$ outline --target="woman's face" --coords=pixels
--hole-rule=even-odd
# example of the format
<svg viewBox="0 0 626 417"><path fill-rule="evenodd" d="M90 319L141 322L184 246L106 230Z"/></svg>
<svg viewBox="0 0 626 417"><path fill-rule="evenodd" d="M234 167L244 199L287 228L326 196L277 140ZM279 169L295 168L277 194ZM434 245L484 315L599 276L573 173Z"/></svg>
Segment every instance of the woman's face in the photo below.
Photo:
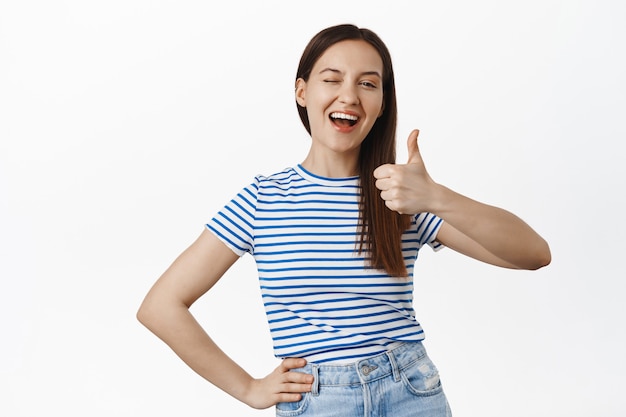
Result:
<svg viewBox="0 0 626 417"><path fill-rule="evenodd" d="M382 59L374 47L362 40L346 40L334 44L323 53L313 67L308 80L298 79L296 86L296 99L299 105L306 108L311 130L312 146L325 152L343 153L348 152L357 154L362 142L383 110L383 90L382 86L383 66Z"/></svg>

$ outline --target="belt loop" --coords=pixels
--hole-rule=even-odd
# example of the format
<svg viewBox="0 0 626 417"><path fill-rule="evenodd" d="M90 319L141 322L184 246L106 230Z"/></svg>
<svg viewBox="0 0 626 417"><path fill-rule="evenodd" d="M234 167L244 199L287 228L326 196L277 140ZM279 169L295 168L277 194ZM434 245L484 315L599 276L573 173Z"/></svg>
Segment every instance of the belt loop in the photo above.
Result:
<svg viewBox="0 0 626 417"><path fill-rule="evenodd" d="M399 382L401 378L400 379L400 374L398 366L392 351L386 351L386 353L389 359L392 368L392 372L394 379L395 382Z"/></svg>
<svg viewBox="0 0 626 417"><path fill-rule="evenodd" d="M314 378L314 380L312 384L311 391L312 396L319 396L319 374L318 365L314 364L312 364L312 374Z"/></svg>

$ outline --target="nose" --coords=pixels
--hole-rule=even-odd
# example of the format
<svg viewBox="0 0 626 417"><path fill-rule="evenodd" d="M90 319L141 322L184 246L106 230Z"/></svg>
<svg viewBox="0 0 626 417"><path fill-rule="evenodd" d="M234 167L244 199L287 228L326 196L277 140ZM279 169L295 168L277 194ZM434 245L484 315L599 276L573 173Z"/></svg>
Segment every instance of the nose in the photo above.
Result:
<svg viewBox="0 0 626 417"><path fill-rule="evenodd" d="M354 105L360 104L359 98L358 94L357 87L351 83L344 82L341 87L339 94L339 101L345 104Z"/></svg>

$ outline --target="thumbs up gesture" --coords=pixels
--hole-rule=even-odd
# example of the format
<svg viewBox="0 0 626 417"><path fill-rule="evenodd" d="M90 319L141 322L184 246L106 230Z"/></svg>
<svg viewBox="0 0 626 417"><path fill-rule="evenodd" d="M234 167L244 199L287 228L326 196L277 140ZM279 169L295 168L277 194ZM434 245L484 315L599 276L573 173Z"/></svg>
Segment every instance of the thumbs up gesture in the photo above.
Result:
<svg viewBox="0 0 626 417"><path fill-rule="evenodd" d="M382 165L374 170L375 184L380 191L380 195L388 208L402 214L415 214L432 210L431 208L436 187L436 183L431 178L427 172L418 147L418 140L419 130L414 129L408 137L408 159L407 164L388 164Z"/></svg>

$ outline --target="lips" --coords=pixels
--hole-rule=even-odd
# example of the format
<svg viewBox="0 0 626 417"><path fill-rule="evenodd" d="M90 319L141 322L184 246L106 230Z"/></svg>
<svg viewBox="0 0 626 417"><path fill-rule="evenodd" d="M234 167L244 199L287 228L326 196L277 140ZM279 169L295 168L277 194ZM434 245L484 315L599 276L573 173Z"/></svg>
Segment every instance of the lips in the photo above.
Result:
<svg viewBox="0 0 626 417"><path fill-rule="evenodd" d="M329 116L330 120L335 126L341 130L349 129L349 128L353 127L358 123L359 119L357 115L349 113L339 112L332 112Z"/></svg>

